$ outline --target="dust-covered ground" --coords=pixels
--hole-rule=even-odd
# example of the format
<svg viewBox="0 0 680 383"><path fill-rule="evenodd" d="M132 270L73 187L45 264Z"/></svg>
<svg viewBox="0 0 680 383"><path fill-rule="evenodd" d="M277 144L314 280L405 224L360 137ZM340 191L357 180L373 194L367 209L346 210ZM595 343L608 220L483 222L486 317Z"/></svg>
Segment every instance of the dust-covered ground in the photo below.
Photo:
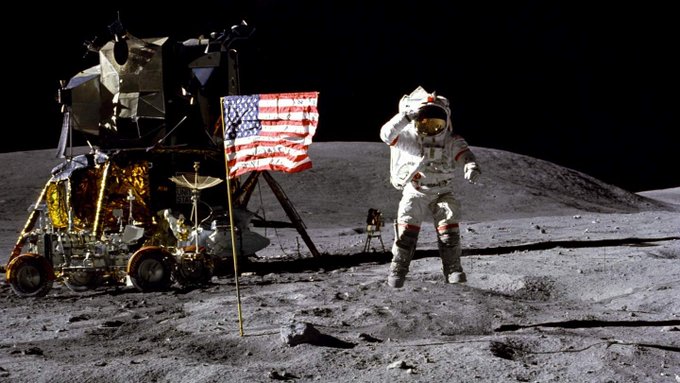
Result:
<svg viewBox="0 0 680 383"><path fill-rule="evenodd" d="M295 175L275 175L301 216L320 256L315 258L294 229L252 228L271 239L271 244L241 266L241 276L216 278L206 287L141 294L132 287L106 288L77 293L58 285L44 298L18 298L5 283L0 284L3 325L0 331L0 382L314 382L434 382L438 381L603 382L680 382L680 230L679 189L633 194L574 171L539 160L493 149L476 148L484 171L481 184L456 186L465 211L461 228L467 284L444 285L432 227L425 226L404 289L391 289L385 284L389 254L383 251L380 239L389 252L393 236L389 223L370 243L366 253L365 215L368 208L382 209L387 223L394 219L399 195L386 181L388 149L379 143L320 143L309 149L315 168ZM0 194L3 265L26 217L26 207L35 199L49 172L49 155L42 151L1 154L3 177L9 181ZM286 218L276 200L263 188L261 196L255 196L249 208L272 219ZM36 175L26 175L26 163L44 166ZM369 164L351 160L361 153L371 153Z"/></svg>

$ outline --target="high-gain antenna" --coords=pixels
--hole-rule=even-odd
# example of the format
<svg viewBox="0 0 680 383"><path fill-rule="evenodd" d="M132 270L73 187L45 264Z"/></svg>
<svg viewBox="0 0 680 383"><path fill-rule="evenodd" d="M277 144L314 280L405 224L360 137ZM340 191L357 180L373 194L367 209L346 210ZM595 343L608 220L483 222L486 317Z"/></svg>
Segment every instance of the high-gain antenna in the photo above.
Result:
<svg viewBox="0 0 680 383"><path fill-rule="evenodd" d="M194 162L194 170L193 181L187 178L187 175L182 175L170 177L171 181L179 186L191 189L192 194L191 198L192 202L192 211L190 219L194 221L195 238L196 252L199 252L198 217L198 203L201 190L213 187L222 182L222 179L208 176L199 176L198 171L200 167L200 162Z"/></svg>

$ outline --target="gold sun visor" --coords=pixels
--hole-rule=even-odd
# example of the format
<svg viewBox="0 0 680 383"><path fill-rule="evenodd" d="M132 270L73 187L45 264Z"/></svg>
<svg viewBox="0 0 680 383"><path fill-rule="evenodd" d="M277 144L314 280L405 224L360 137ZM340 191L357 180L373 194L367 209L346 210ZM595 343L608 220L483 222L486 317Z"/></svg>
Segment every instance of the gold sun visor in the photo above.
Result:
<svg viewBox="0 0 680 383"><path fill-rule="evenodd" d="M446 127L446 120L437 118L424 118L422 119L418 119L415 123L418 134L422 136L434 136L438 134L443 131Z"/></svg>
<svg viewBox="0 0 680 383"><path fill-rule="evenodd" d="M415 121L415 126L419 135L424 136L433 136L437 135L446 129L448 116L446 111L440 106L436 104L429 104L420 108Z"/></svg>

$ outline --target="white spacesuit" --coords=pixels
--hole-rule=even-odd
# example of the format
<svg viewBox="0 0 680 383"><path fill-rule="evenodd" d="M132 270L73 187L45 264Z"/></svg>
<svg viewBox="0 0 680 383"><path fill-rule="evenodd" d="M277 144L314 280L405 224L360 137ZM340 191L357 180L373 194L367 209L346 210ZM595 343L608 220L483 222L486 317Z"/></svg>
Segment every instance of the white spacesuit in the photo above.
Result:
<svg viewBox="0 0 680 383"><path fill-rule="evenodd" d="M402 191L402 197L398 209L395 240L392 249L393 254L388 277L388 284L393 287L402 287L415 251L422 221L428 217L432 217L436 229L439 249L445 281L449 283L465 282L466 278L460 262L461 251L459 227L460 213L460 204L453 194L454 168L462 166L465 179L474 184L481 173L474 156L464 138L453 132L448 99L425 91L421 86L408 95L403 96L399 103L399 112L382 126L380 133L381 139L391 147L391 159L390 178L393 185Z"/></svg>

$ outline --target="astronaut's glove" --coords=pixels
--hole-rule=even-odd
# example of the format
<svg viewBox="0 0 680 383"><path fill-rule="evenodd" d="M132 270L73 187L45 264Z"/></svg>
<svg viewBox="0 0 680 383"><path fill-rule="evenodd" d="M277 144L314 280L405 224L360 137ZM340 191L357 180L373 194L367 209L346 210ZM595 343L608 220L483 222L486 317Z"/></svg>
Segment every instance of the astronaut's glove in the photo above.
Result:
<svg viewBox="0 0 680 383"><path fill-rule="evenodd" d="M481 174L481 170L477 163L473 162L469 162L465 164L464 169L464 178L471 183L476 183Z"/></svg>
<svg viewBox="0 0 680 383"><path fill-rule="evenodd" d="M418 116L419 110L415 109L410 109L404 112L404 114L405 118L410 122L414 121L417 117Z"/></svg>

